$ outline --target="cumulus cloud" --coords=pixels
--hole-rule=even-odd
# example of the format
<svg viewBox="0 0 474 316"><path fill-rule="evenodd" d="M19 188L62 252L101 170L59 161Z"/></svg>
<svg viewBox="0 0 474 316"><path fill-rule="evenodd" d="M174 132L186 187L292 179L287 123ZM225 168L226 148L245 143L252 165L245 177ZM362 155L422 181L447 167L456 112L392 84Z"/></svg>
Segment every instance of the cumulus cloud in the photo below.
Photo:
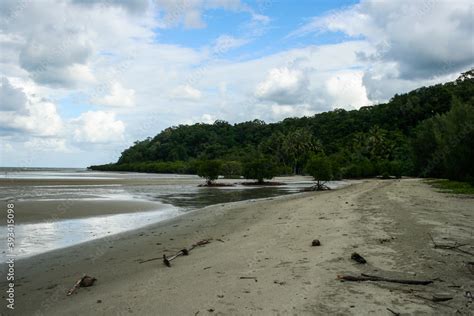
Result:
<svg viewBox="0 0 474 316"><path fill-rule="evenodd" d="M99 98L92 98L92 102L96 104L115 107L131 107L135 105L135 91L132 89L126 89L117 81L111 83L109 94Z"/></svg>
<svg viewBox="0 0 474 316"><path fill-rule="evenodd" d="M291 69L288 67L283 67L279 68L274 68L270 70L266 79L257 86L255 94L260 100L271 101L280 104L294 104L302 102L307 95L308 89L308 78L304 70L298 69Z"/></svg>
<svg viewBox="0 0 474 316"><path fill-rule="evenodd" d="M157 0L155 3L156 7L161 13L161 18L158 23L159 28L168 28L182 24L186 28L202 28L207 26L203 18L203 11L210 9L216 9L220 8L232 11L243 11L253 14L253 10L248 6L244 4L239 0L208 0L186 1L164 0Z"/></svg>
<svg viewBox="0 0 474 316"><path fill-rule="evenodd" d="M74 140L78 142L99 143L105 143L122 141L124 138L125 124L120 120L116 120L114 112L94 111L90 111L83 113L77 118L72 120L71 123L75 126L74 131Z"/></svg>
<svg viewBox="0 0 474 316"><path fill-rule="evenodd" d="M58 29L51 25L45 25L44 27L40 27L28 36L27 44L20 51L19 59L21 67L29 72L32 79L41 84L45 84L55 86L66 86L70 87L82 82L93 81L93 75L88 67L87 62L92 53L92 46L86 32L70 27Z"/></svg>
<svg viewBox="0 0 474 316"><path fill-rule="evenodd" d="M362 36L373 44L376 49L374 53L360 52L360 57L371 62L396 63L399 77L403 79L415 79L436 77L466 69L474 63L473 48L474 35L472 31L474 26L472 17L473 3L468 0L446 1L405 1L402 5L395 1L386 1L366 0L347 9L335 11L323 16L315 18L309 23L292 33L292 36L299 36L311 33L329 32L343 32L352 37Z"/></svg>
<svg viewBox="0 0 474 316"><path fill-rule="evenodd" d="M0 90L1 103L0 130L1 134L24 133L34 136L55 136L59 134L63 126L62 120L57 111L56 105L53 102L30 93L25 93L23 88L13 86L7 78L3 78Z"/></svg>
<svg viewBox="0 0 474 316"><path fill-rule="evenodd" d="M121 8L131 13L136 14L142 13L146 11L149 7L149 0L129 0L125 1L121 0L73 0L72 2L78 5L93 6L97 7L98 6L111 6Z"/></svg>
<svg viewBox="0 0 474 316"><path fill-rule="evenodd" d="M333 107L338 108L361 108L359 107L370 105L371 103L367 96L366 90L362 80L363 76L363 72L343 72L329 78L326 83L326 89L329 96L330 96Z"/></svg>
<svg viewBox="0 0 474 316"><path fill-rule="evenodd" d="M213 115L207 114L203 114L201 117L200 121L203 123L209 124L213 124L216 120L217 119L212 116Z"/></svg>
<svg viewBox="0 0 474 316"><path fill-rule="evenodd" d="M14 111L18 113L24 113L26 110L26 105L27 99L26 95L21 88L16 88L12 86L7 78L1 78L0 95L0 111Z"/></svg>
<svg viewBox="0 0 474 316"><path fill-rule="evenodd" d="M288 105L284 105L272 104L271 107L272 118L275 120L280 120L289 117L310 116L315 114L316 113L309 105L305 104L293 106Z"/></svg>

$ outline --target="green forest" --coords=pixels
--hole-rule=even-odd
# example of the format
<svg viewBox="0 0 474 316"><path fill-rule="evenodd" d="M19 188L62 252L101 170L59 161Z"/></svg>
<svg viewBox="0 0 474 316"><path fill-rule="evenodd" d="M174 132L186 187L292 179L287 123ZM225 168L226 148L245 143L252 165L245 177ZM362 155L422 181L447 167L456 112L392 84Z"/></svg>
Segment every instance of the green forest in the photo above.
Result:
<svg viewBox="0 0 474 316"><path fill-rule="evenodd" d="M130 148L124 150L116 163L92 166L92 170L199 174L211 181L219 175L231 178L245 177L258 180L269 179L276 175L310 174L323 180L329 179L401 176L431 177L474 182L474 69L461 74L455 81L417 89L405 94L396 95L387 103L364 107L350 111L339 109L314 115L310 117L288 118L276 123L266 123L260 120L255 120L231 125L227 121L218 120L211 124L180 125L167 128L154 137L135 142Z"/></svg>

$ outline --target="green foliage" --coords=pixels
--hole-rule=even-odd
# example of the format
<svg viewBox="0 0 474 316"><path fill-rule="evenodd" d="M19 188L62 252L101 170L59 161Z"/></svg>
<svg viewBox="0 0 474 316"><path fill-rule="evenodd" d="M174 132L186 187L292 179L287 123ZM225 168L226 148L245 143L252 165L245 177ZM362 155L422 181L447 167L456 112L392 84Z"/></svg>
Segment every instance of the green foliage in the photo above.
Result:
<svg viewBox="0 0 474 316"><path fill-rule="evenodd" d="M321 146L320 144L311 133L310 130L301 128L290 132L283 138L283 141L281 147L282 155L287 163L289 165L293 168L294 174L298 174L303 166L303 164L308 158L310 154L318 150L321 150Z"/></svg>
<svg viewBox="0 0 474 316"><path fill-rule="evenodd" d="M432 180L428 181L428 183L435 187L440 189L444 192L458 194L474 194L474 185L473 183L454 181L445 179L441 179L439 180Z"/></svg>
<svg viewBox="0 0 474 316"><path fill-rule="evenodd" d="M218 179L219 174L221 170L221 166L222 164L220 161L216 160L207 160L199 162L197 169L197 175L206 179L207 184L210 185L214 180Z"/></svg>
<svg viewBox="0 0 474 316"><path fill-rule="evenodd" d="M318 187L320 186L320 182L330 181L333 177L332 166L331 160L327 156L323 154L319 154L311 157L308 162L306 166L306 170L314 179L318 183Z"/></svg>
<svg viewBox="0 0 474 316"><path fill-rule="evenodd" d="M169 162L151 161L146 162L136 162L132 163L112 164L90 166L89 169L93 170L108 171L125 171L136 172L159 173L187 174L192 174L196 173L196 167L193 161L186 162L180 161Z"/></svg>
<svg viewBox="0 0 474 316"><path fill-rule="evenodd" d="M454 180L471 181L474 177L474 102L462 103L457 101L449 112L439 115L439 114L423 122L417 127L413 141L413 148L415 156L415 163L417 171L423 176L428 176L446 178Z"/></svg>
<svg viewBox="0 0 474 316"><path fill-rule="evenodd" d="M239 178L242 174L242 165L240 162L236 161L227 161L222 163L221 170L222 175L226 178L232 179Z"/></svg>
<svg viewBox="0 0 474 316"><path fill-rule="evenodd" d="M276 174L276 170L275 166L270 159L259 158L261 159L256 159L245 163L243 169L243 174L246 179L255 179L260 184L264 182L264 179L272 179Z"/></svg>

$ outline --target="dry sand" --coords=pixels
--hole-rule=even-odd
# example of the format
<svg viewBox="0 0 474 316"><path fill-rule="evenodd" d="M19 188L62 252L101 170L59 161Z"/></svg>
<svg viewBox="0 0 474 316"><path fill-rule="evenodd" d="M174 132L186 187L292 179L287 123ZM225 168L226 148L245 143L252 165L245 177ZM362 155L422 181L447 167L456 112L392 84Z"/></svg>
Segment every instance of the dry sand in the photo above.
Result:
<svg viewBox="0 0 474 316"><path fill-rule="evenodd" d="M371 180L334 191L306 193L270 199L212 206L180 217L135 231L36 256L16 263L16 315L305 315L391 315L387 308L403 314L449 315L454 313L469 314L473 307L464 296L467 290L474 294L474 277L466 262L474 260L473 256L456 250L433 249L428 232L439 242L455 241L470 244L461 248L473 253L474 204L472 199L437 192L417 178L404 180ZM362 272L388 276L436 279L433 284L425 286L401 285L378 282L355 283L337 281L336 275L346 273L357 275ZM193 250L189 256L177 258L169 269L160 260L139 264L141 260L172 253L203 238L215 238L210 244ZM83 273L98 277L98 282L92 287L79 289L75 295L69 297L64 294ZM454 296L453 301L434 303L424 298L441 292ZM359 265L349 259L354 250L368 259L368 265ZM311 240L319 238L323 246L311 248ZM257 279L239 279L252 276Z"/></svg>

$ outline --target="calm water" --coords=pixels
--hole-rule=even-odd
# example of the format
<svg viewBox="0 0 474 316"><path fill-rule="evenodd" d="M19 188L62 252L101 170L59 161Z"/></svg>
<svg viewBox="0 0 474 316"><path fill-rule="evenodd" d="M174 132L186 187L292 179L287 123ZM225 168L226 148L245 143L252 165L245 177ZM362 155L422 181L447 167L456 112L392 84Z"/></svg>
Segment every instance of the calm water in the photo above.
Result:
<svg viewBox="0 0 474 316"><path fill-rule="evenodd" d="M303 189L312 185L310 179L286 180L287 185L275 187L253 187L240 185L233 187L212 188L198 187L203 181L193 175L178 175L127 173L112 172L108 173L89 171L82 169L18 169L0 168L0 178L13 179L37 179L52 180L77 179L81 180L108 179L154 179L156 183L143 185L143 184L78 185L74 184L60 185L44 185L40 184L25 186L0 186L0 199L28 200L32 201L41 200L110 200L153 201L158 206L156 210L147 212L101 216L96 216L87 218L23 224L17 222L15 228L17 257L25 257L56 249L73 245L93 239L108 236L171 218L191 210L215 204L276 196L299 192ZM6 236L5 220L0 228L0 236ZM4 253L6 249L6 243L0 243L0 252ZM345 184L342 182L332 182L331 186L335 187ZM238 180L226 180L231 183Z"/></svg>

